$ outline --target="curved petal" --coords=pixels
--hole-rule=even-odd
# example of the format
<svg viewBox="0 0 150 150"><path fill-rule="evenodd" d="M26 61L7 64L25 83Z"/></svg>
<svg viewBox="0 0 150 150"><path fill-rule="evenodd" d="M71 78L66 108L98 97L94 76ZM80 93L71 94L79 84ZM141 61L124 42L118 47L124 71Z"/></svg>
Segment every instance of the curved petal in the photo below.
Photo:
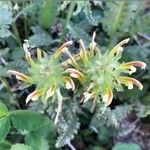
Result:
<svg viewBox="0 0 150 150"><path fill-rule="evenodd" d="M87 55L84 43L80 38L79 44L80 42L80 55L84 63L87 61Z"/></svg>
<svg viewBox="0 0 150 150"><path fill-rule="evenodd" d="M143 89L143 85L137 80L133 78L129 77L122 76L118 78L121 84L126 84L124 85L128 86L128 89L133 89L133 84L136 85L141 91Z"/></svg>
<svg viewBox="0 0 150 150"><path fill-rule="evenodd" d="M118 51L122 51L124 49L122 47L123 45L128 43L130 39L128 38L124 40L123 40L116 45L110 52L110 54L114 54Z"/></svg>
<svg viewBox="0 0 150 150"><path fill-rule="evenodd" d="M65 70L67 71L66 72L70 74L71 77L76 78L82 81L83 80L85 79L85 76L79 71L73 68L69 68Z"/></svg>
<svg viewBox="0 0 150 150"><path fill-rule="evenodd" d="M102 99L106 106L109 106L111 103L113 99L113 94L112 90L108 90L102 97Z"/></svg>
<svg viewBox="0 0 150 150"><path fill-rule="evenodd" d="M90 56L93 57L94 55L94 51L96 46L96 42L94 41L96 36L95 30L93 33L92 41L89 46L90 50Z"/></svg>
<svg viewBox="0 0 150 150"><path fill-rule="evenodd" d="M65 43L61 46L60 45L60 49L59 47L54 54L54 58L55 58L59 57L62 52L66 50L67 47L73 44L73 41L68 41Z"/></svg>
<svg viewBox="0 0 150 150"><path fill-rule="evenodd" d="M66 82L66 88L68 89L72 89L74 92L75 88L75 85L73 81L70 77L67 77L65 78Z"/></svg>
<svg viewBox="0 0 150 150"><path fill-rule="evenodd" d="M133 61L125 63L124 63L120 65L122 69L123 68L127 69L133 66L138 67L142 68L140 69L145 69L146 67L146 63L145 63L141 61Z"/></svg>
<svg viewBox="0 0 150 150"><path fill-rule="evenodd" d="M27 81L25 82L30 82L30 77L29 77L24 74L14 70L9 70L8 69L7 74L11 74L15 75L18 80Z"/></svg>
<svg viewBox="0 0 150 150"><path fill-rule="evenodd" d="M41 96L43 95L43 92L38 90L35 90L35 91L28 95L26 99L26 105L30 100L35 101Z"/></svg>
<svg viewBox="0 0 150 150"><path fill-rule="evenodd" d="M50 87L46 93L46 99L47 99L54 95L55 89L55 87L53 86L51 87Z"/></svg>
<svg viewBox="0 0 150 150"><path fill-rule="evenodd" d="M89 99L93 98L93 97L95 93L92 93L84 92L83 96L84 94L83 102L84 100L84 103L88 101Z"/></svg>
<svg viewBox="0 0 150 150"><path fill-rule="evenodd" d="M33 60L29 51L26 51L25 57L28 62L30 65L34 63Z"/></svg>

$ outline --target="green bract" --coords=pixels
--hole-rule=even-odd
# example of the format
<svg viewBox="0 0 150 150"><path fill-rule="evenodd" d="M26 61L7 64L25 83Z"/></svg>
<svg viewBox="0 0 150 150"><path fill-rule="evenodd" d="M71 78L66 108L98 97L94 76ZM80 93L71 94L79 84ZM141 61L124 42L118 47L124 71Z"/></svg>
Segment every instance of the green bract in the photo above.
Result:
<svg viewBox="0 0 150 150"><path fill-rule="evenodd" d="M47 90L54 87L56 88L60 88L60 87L65 85L65 81L64 83L65 78L65 74L66 74L63 69L61 65L58 60L53 58L54 57L49 57L51 58L42 58L32 65L32 66L29 71L30 73L31 82L37 85L37 89Z"/></svg>

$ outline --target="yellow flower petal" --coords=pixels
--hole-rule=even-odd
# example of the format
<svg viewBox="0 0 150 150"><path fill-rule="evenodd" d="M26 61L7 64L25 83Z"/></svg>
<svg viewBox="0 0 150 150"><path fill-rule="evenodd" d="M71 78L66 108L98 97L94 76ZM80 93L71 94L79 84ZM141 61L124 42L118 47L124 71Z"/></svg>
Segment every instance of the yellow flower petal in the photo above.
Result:
<svg viewBox="0 0 150 150"><path fill-rule="evenodd" d="M28 95L26 99L26 105L30 100L35 101L41 96L43 95L43 92L41 91L35 90L35 91Z"/></svg>
<svg viewBox="0 0 150 150"><path fill-rule="evenodd" d="M68 89L72 89L74 92L75 88L75 85L73 81L70 77L67 77L65 78L66 82L66 88Z"/></svg>
<svg viewBox="0 0 150 150"><path fill-rule="evenodd" d="M88 86L87 92L89 92L95 85L95 83L93 82L89 84L91 85Z"/></svg>
<svg viewBox="0 0 150 150"><path fill-rule="evenodd" d="M8 72L6 73L15 75L18 80L27 81L25 82L30 82L30 77L29 77L24 74L17 71L11 70L6 71Z"/></svg>
<svg viewBox="0 0 150 150"><path fill-rule="evenodd" d="M123 50L122 45L127 44L128 43L130 39L128 38L124 40L123 40L116 45L110 52L110 54L114 54L118 51L122 51Z"/></svg>
<svg viewBox="0 0 150 150"><path fill-rule="evenodd" d="M66 50L67 46L69 46L73 44L73 41L68 41L61 46L59 47L61 48L57 48L59 49L55 52L54 57L55 58L59 57L62 52Z"/></svg>
<svg viewBox="0 0 150 150"><path fill-rule="evenodd" d="M130 62L124 63L120 65L121 67L127 69L132 66L139 67L142 69L145 69L146 68L146 64L144 62L140 61L132 61Z"/></svg>
<svg viewBox="0 0 150 150"><path fill-rule="evenodd" d="M52 96L53 96L55 91L55 87L53 86L51 87L50 87L48 91L46 93L46 100Z"/></svg>
<svg viewBox="0 0 150 150"><path fill-rule="evenodd" d="M28 62L30 65L34 63L33 60L29 51L26 51L25 57Z"/></svg>
<svg viewBox="0 0 150 150"><path fill-rule="evenodd" d="M40 60L42 57L42 50L38 48L37 49L37 58Z"/></svg>
<svg viewBox="0 0 150 150"><path fill-rule="evenodd" d="M96 47L96 42L94 41L96 36L96 33L94 31L93 34L92 41L89 46L90 50L90 56L93 57L94 55L94 51Z"/></svg>
<svg viewBox="0 0 150 150"><path fill-rule="evenodd" d="M80 55L84 63L87 61L87 54L85 48L85 46L82 40L80 39L79 43L80 41Z"/></svg>
<svg viewBox="0 0 150 150"><path fill-rule="evenodd" d="M73 68L69 68L65 70L67 71L66 72L70 74L71 77L76 78L82 81L83 80L85 79L85 76L79 71Z"/></svg>
<svg viewBox="0 0 150 150"><path fill-rule="evenodd" d="M70 64L72 64L75 68L79 68L79 67L75 59L72 55L68 50L68 49L65 50L66 54L70 57Z"/></svg>
<svg viewBox="0 0 150 150"><path fill-rule="evenodd" d="M108 90L102 97L102 99L106 106L109 106L111 103L113 99L113 94L112 90Z"/></svg>
<svg viewBox="0 0 150 150"><path fill-rule="evenodd" d="M128 89L133 89L133 84L136 85L141 91L143 89L143 85L137 80L133 78L129 77L122 76L118 78L121 84L126 84L124 85L128 86Z"/></svg>
<svg viewBox="0 0 150 150"><path fill-rule="evenodd" d="M88 101L89 99L93 98L94 94L95 93L92 93L84 92L84 95L83 93L84 97L83 99L84 103Z"/></svg>

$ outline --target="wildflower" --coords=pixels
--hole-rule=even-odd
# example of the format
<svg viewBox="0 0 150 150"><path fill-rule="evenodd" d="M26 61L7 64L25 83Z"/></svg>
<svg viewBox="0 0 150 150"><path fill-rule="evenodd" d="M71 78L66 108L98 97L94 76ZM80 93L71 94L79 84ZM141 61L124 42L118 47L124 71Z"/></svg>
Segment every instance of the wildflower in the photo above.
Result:
<svg viewBox="0 0 150 150"><path fill-rule="evenodd" d="M103 54L101 54L100 50L97 48L95 40L95 35L96 37L95 31L93 34L92 41L89 46L89 51L86 51L84 43L82 40L79 41L80 45L80 50L79 54L77 54L75 58L78 63L78 66L80 66L80 68L68 69L71 77L78 78L82 83L83 81L86 89L83 94L84 98L83 97L84 102L88 101L90 99L98 99L100 95L102 99L102 100L107 107L111 104L113 97L113 91L115 90L119 91L122 90L122 85L127 85L128 89L132 89L135 84L141 91L143 87L141 83L137 80L133 78L129 77L123 76L123 74L127 73L130 75L135 72L136 72L136 67L140 67L141 69L145 69L146 65L144 62L139 61L135 61L124 63L120 63L119 61L121 57L123 49L123 45L128 43L129 42L129 38L126 39L120 42L113 48L109 51L108 51Z"/></svg>
<svg viewBox="0 0 150 150"><path fill-rule="evenodd" d="M32 59L30 51L29 52L30 47L27 42L23 45L25 53L25 57L27 61L30 65L29 71L29 75L28 76L24 74L14 70L9 70L8 73L11 74L15 75L18 80L21 80L25 82L29 85L33 85L32 84L36 85L36 89L32 93L28 95L26 99L26 103L28 103L30 100L35 101L42 97L42 100L45 102L52 96L55 94L57 95L58 101L58 106L57 113L55 121L55 123L57 123L59 114L61 110L62 100L63 99L60 92L60 88L63 87L67 87L65 88L74 90L75 89L75 85L72 79L69 75L66 70L59 61L59 57L62 52L67 50L69 48L66 48L72 44L72 41L69 41L65 43L50 57L48 57L46 53L43 51L39 49L37 49L37 60L34 60ZM74 60L74 58L72 58L72 62L75 63Z"/></svg>
<svg viewBox="0 0 150 150"><path fill-rule="evenodd" d="M26 102L27 103L31 100L36 100L41 96L45 94L47 99L53 95L57 89L58 89L66 83L66 88L74 90L75 88L75 86L73 80L68 76L66 72L61 65L61 63L59 63L59 59L58 59L63 50L68 48L66 47L72 44L72 41L69 41L64 44L56 51L54 55L49 58L50 57L42 57L43 51L39 49L37 49L37 61L34 61L31 56L31 54L28 49L29 49L29 45L25 44L24 45L25 57L28 62L30 65L31 66L29 70L29 76L25 75L24 74L13 70L9 70L8 72L9 74L13 74L15 75L17 79L27 82L29 84L34 84L37 86L36 90L27 97Z"/></svg>

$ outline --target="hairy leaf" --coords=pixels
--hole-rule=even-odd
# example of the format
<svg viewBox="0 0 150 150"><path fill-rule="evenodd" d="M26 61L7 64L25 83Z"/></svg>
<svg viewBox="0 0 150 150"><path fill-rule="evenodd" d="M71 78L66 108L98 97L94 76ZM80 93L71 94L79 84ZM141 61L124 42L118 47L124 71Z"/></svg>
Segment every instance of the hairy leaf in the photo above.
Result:
<svg viewBox="0 0 150 150"><path fill-rule="evenodd" d="M33 28L34 35L30 36L29 39L29 44L32 46L38 47L41 46L49 46L53 41L50 35L45 31L38 27L36 28L37 27Z"/></svg>
<svg viewBox="0 0 150 150"><path fill-rule="evenodd" d="M23 144L15 144L14 146L13 144L10 150L34 150L32 148L27 145Z"/></svg>
<svg viewBox="0 0 150 150"><path fill-rule="evenodd" d="M9 9L8 11L8 8L4 7L0 7L0 37L4 38L10 36L10 32L11 33L9 29L12 22L12 13Z"/></svg>
<svg viewBox="0 0 150 150"><path fill-rule="evenodd" d="M132 27L134 19L135 19L136 15L136 13L138 9L140 3L139 2L131 1L110 1L110 0L106 2L106 9L104 9L104 18L102 20L102 24L104 29L108 34L110 37L114 37L116 38L123 35L122 34L122 33L129 32L131 27Z"/></svg>

